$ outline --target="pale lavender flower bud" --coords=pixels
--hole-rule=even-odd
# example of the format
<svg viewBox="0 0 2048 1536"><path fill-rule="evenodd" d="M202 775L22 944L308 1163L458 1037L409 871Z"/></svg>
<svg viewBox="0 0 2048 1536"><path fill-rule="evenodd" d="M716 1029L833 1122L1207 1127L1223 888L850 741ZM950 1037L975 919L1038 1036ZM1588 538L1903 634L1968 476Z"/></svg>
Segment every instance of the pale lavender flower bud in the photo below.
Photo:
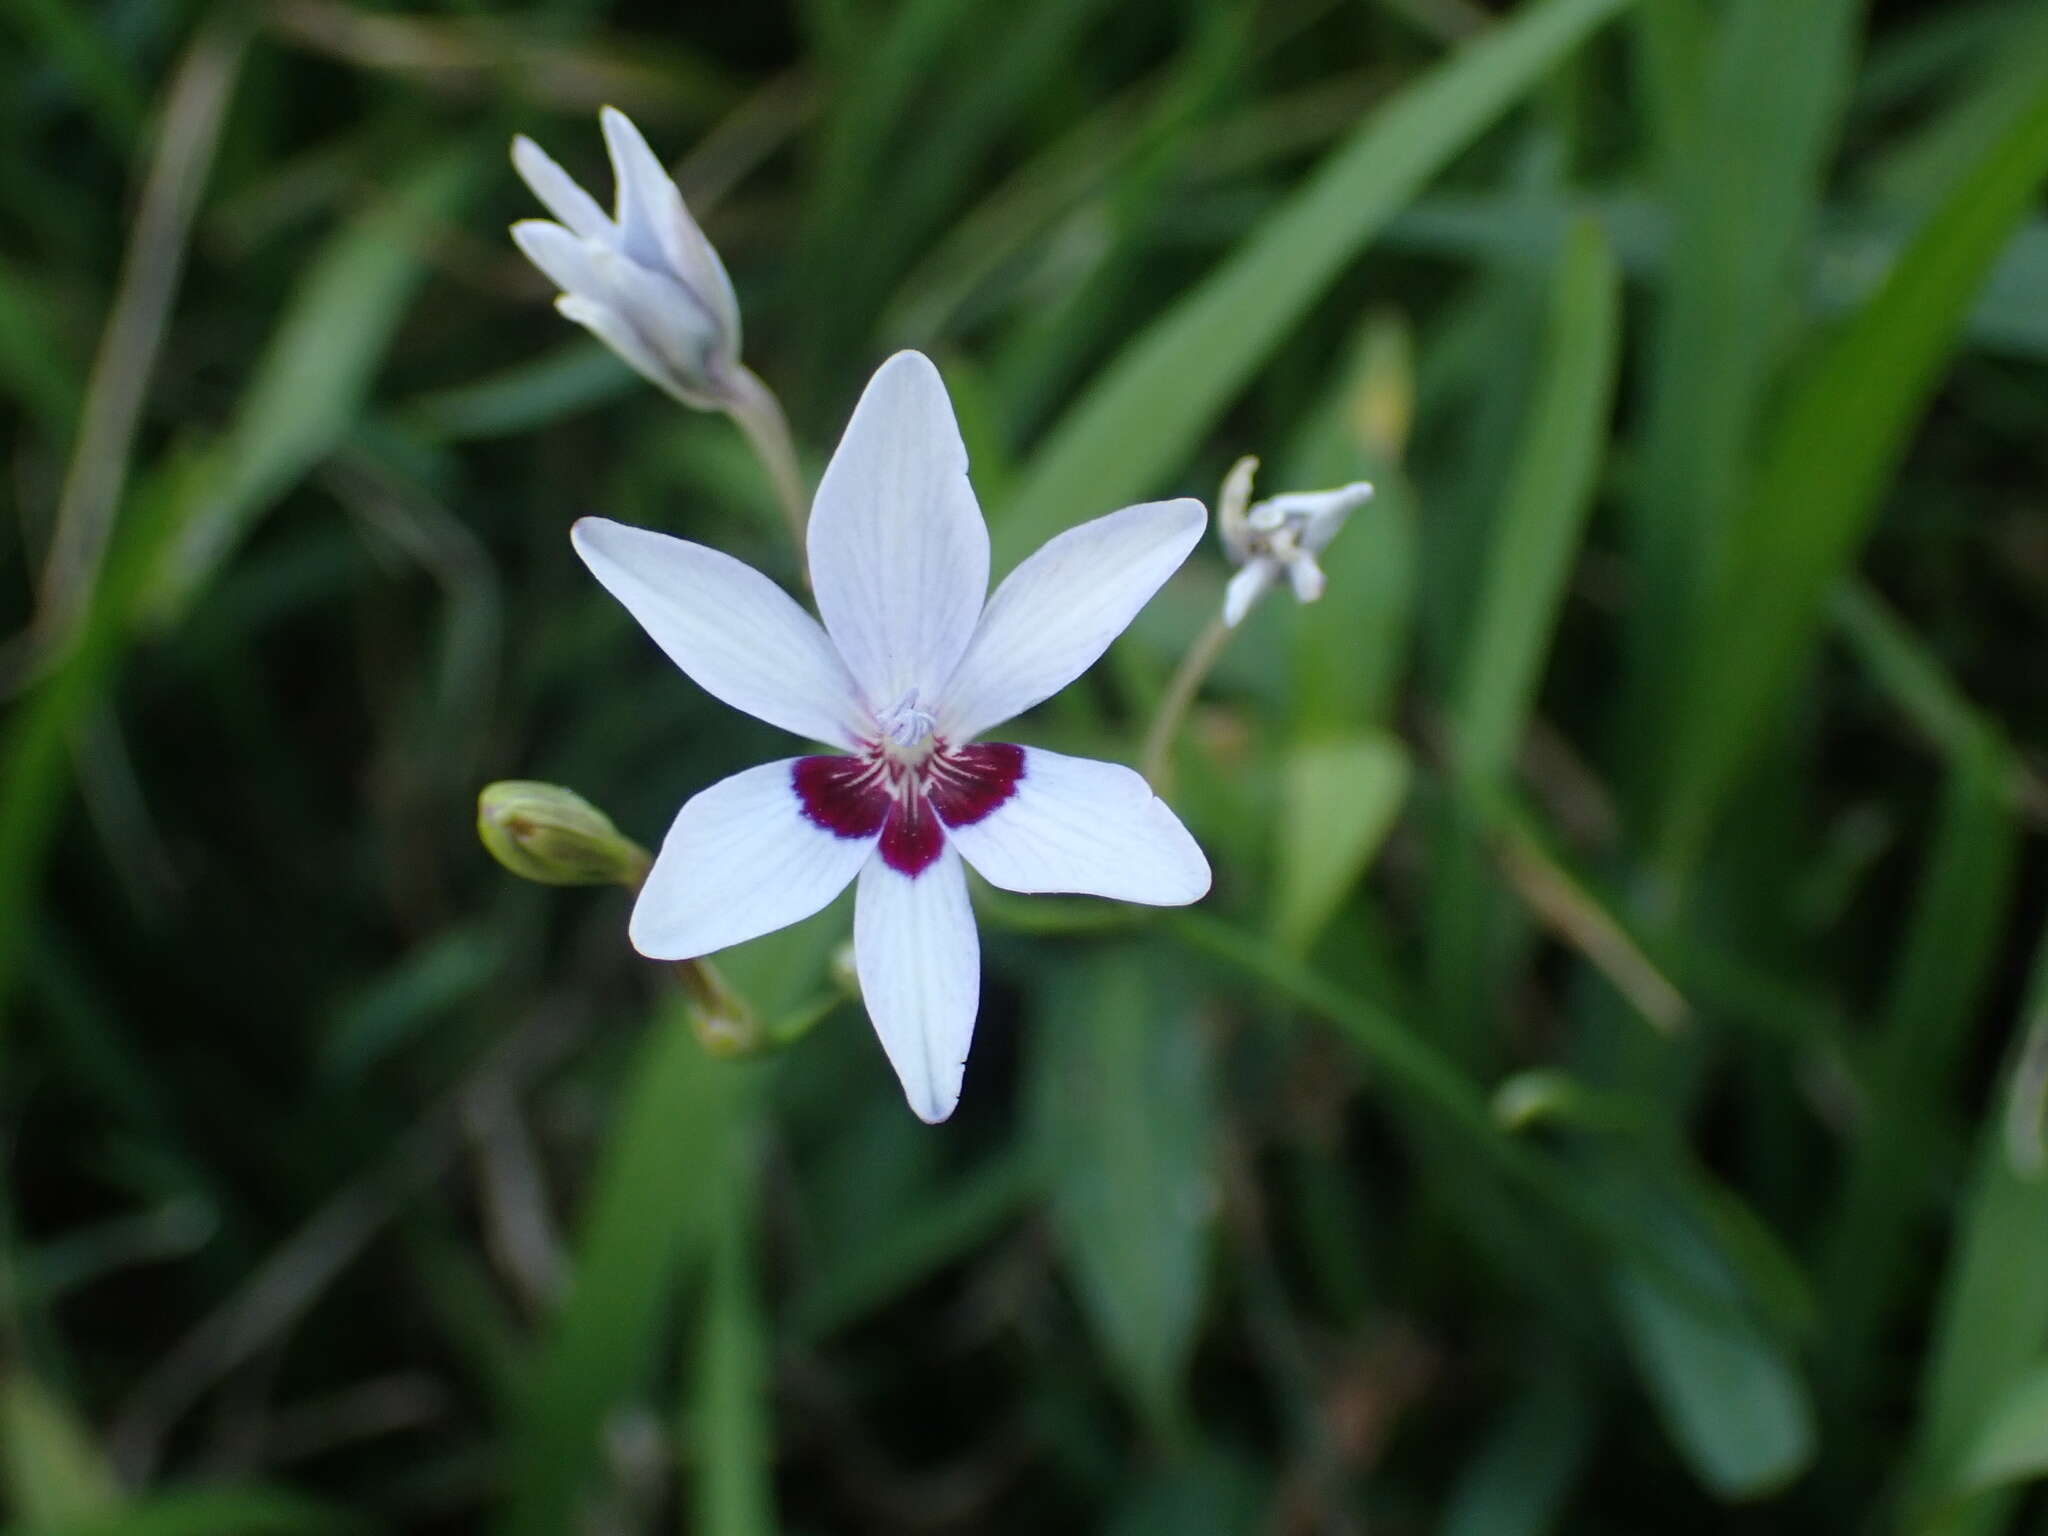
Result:
<svg viewBox="0 0 2048 1536"><path fill-rule="evenodd" d="M522 252L562 290L556 307L567 318L586 327L640 374L685 404L702 409L729 409L744 388L739 360L741 328L736 296L721 260L689 213L674 182L632 122L615 108L605 107L600 118L616 180L616 205L611 217L541 149L524 135L513 140L512 164L556 220L522 220L511 231Z"/></svg>

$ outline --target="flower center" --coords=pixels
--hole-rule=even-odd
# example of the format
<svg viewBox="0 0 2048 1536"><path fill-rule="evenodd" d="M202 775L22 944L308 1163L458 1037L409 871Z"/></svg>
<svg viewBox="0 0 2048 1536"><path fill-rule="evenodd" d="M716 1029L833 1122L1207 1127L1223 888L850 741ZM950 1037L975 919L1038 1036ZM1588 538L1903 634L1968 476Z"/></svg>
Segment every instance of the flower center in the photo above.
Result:
<svg viewBox="0 0 2048 1536"><path fill-rule="evenodd" d="M1010 744L984 743L955 748L931 733L930 715L921 713L924 723L909 747L891 730L853 757L820 756L801 758L793 765L792 784L807 820L843 839L879 836L878 849L886 865L914 878L937 860L944 847L944 827L969 825L986 817L1012 796L1024 774L1024 749Z"/></svg>
<svg viewBox="0 0 2048 1536"><path fill-rule="evenodd" d="M1300 555L1309 520L1306 513L1298 511L1281 511L1268 502L1255 509L1248 520L1248 532L1245 540L1249 553L1286 562Z"/></svg>
<svg viewBox="0 0 2048 1536"><path fill-rule="evenodd" d="M919 707L917 690L913 687L894 706L878 715L877 724L884 738L906 753L924 746L933 737L937 718L929 711Z"/></svg>

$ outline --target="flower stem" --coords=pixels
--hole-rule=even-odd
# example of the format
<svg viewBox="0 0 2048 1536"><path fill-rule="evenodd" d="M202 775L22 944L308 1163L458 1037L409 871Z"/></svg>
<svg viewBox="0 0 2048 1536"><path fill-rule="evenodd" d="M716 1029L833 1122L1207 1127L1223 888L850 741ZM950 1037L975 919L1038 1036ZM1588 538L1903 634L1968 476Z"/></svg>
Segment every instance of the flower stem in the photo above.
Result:
<svg viewBox="0 0 2048 1536"><path fill-rule="evenodd" d="M785 518L805 584L809 585L806 536L809 498L785 414L772 390L752 371L742 366L736 369L726 410L743 432L768 475Z"/></svg>
<svg viewBox="0 0 2048 1536"><path fill-rule="evenodd" d="M1184 656L1167 689L1145 739L1139 768L1156 793L1165 794L1170 787L1172 775L1172 750L1194 698L1234 632L1217 614Z"/></svg>
<svg viewBox="0 0 2048 1536"><path fill-rule="evenodd" d="M709 1053L725 1059L757 1055L771 1043L755 1011L709 960L700 958L672 963L670 968L683 990L690 1006L691 1021L698 1040Z"/></svg>

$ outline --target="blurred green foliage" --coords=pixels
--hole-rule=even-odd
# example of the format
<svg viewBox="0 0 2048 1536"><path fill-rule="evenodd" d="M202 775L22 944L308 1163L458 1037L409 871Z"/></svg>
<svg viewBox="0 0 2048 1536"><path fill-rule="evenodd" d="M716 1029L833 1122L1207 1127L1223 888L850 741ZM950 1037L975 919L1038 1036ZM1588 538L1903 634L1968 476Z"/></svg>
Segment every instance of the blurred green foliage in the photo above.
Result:
<svg viewBox="0 0 2048 1536"><path fill-rule="evenodd" d="M2048 21L2037 0L1030 0L812 0L793 8L19 2L0 17L0 390L7 416L0 685L0 1528L10 1535L368 1531L1252 1533L1843 1530L1983 1536L2047 1519L2048 1221ZM978 893L988 975L962 1110L938 1131L910 1116L856 1005L828 1003L845 905L720 959L765 1019L823 1023L765 1061L708 1056L669 977L624 945L625 893L521 886L475 844L476 790L499 777L571 784L647 844L694 789L772 753L768 734L680 680L569 556L567 525L587 511L690 535L795 581L770 489L729 421L680 411L554 315L502 227L535 211L504 158L521 131L602 187L595 109L629 110L665 153L741 290L750 364L783 394L814 473L873 365L906 344L932 351L956 396L1002 565L1054 531L1132 500L1213 491L1238 454L1262 455L1262 494L1372 477L1381 490L1329 551L1323 602L1270 601L1233 637L1177 746L1174 799L1217 865L1216 893L1184 914ZM1022 724L1025 739L1129 761L1168 678L1221 599L1213 546L1176 578L1092 679Z"/></svg>

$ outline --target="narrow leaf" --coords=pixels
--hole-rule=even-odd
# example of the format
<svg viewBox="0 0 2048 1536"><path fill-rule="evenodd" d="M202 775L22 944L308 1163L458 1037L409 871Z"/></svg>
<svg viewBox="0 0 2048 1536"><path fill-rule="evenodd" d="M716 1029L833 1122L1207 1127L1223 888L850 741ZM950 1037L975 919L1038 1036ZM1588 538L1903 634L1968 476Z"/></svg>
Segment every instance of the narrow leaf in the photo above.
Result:
<svg viewBox="0 0 2048 1536"><path fill-rule="evenodd" d="M1965 1486L1977 1490L2048 1476L2048 1363L2042 1363L2012 1385L1989 1414L1982 1433L1966 1459L1963 1480Z"/></svg>
<svg viewBox="0 0 2048 1536"><path fill-rule="evenodd" d="M1680 1213L1648 1196L1632 1201L1638 1233L1654 1244L1670 1270L1695 1282L1682 1290L1635 1264L1625 1262L1610 1274L1610 1287L1631 1354L1668 1434L1700 1482L1721 1498L1735 1500L1760 1497L1782 1487L1809 1462L1816 1446L1813 1414L1804 1383L1790 1357L1744 1308L1732 1279L1707 1242Z"/></svg>
<svg viewBox="0 0 2048 1536"><path fill-rule="evenodd" d="M63 1402L22 1369L0 1371L0 1471L9 1508L30 1524L58 1526L116 1510L121 1501L113 1473L90 1431Z"/></svg>
<svg viewBox="0 0 2048 1536"><path fill-rule="evenodd" d="M1628 686L1623 695L1623 723L1633 762L1656 766L1688 651L1728 550L1728 530L1748 493L1766 387L1784 359L1826 170L1839 130L1860 29L1863 0L1735 0L1720 10L1696 107L1672 143L1670 200L1673 216L1650 369L1643 475L1633 526L1642 596L1628 608Z"/></svg>
<svg viewBox="0 0 2048 1536"><path fill-rule="evenodd" d="M1337 274L1412 195L1600 25L1624 8L1628 0L1540 0L1467 45L1377 112L1211 276L1134 341L1056 428L995 531L999 560L1011 560L1090 511L1155 494L1202 434Z"/></svg>
<svg viewBox="0 0 2048 1536"><path fill-rule="evenodd" d="M1592 1446L1592 1415L1583 1389L1563 1369L1546 1369L1520 1393L1456 1483L1441 1536L1539 1536L1558 1527L1565 1502L1584 1469Z"/></svg>
<svg viewBox="0 0 2048 1536"><path fill-rule="evenodd" d="M1812 648L1828 593L1856 556L1919 414L1929 401L1977 290L2048 173L2048 89L2043 90L1968 177L1961 180L1899 259L1884 287L1826 347L1793 388L1768 446L1756 493L1698 662L1696 685L1679 728L1676 775L1662 821L1661 862L1667 875L1681 875L1691 866L1739 772L1775 721Z"/></svg>
<svg viewBox="0 0 2048 1536"><path fill-rule="evenodd" d="M192 506L156 580L152 603L162 617L178 614L247 533L253 522L339 443L361 412L373 379L426 268L431 222L447 213L470 182L475 161L467 151L441 151L408 172L389 195L369 206L333 238L299 285L256 367L219 453L215 477Z"/></svg>
<svg viewBox="0 0 2048 1536"><path fill-rule="evenodd" d="M1178 1429L1182 1383L1201 1310L1215 1192L1212 1185L1213 1089L1203 1030L1175 973L1140 950L1106 947L1073 966L1052 986L1036 1032L1036 1128L1048 1169L1053 1222L1083 1307L1123 1385L1157 1431L1170 1436Z"/></svg>
<svg viewBox="0 0 2048 1536"><path fill-rule="evenodd" d="M570 1528L597 1464L601 1430L608 1415L643 1390L682 1264L708 1240L719 1196L712 1181L729 1176L731 1127L747 1085L747 1070L706 1056L679 1004L660 1018L626 1075L616 1129L595 1179L566 1303L544 1352L524 1419L513 1431L510 1499L498 1528L510 1536L552 1536Z"/></svg>
<svg viewBox="0 0 2048 1536"><path fill-rule="evenodd" d="M1462 770L1493 782L1509 772L1529 717L1563 604L1567 581L1583 537L1606 437L1619 352L1620 284L1612 249L1595 223L1582 219L1571 229L1556 278L1543 365L1498 522L1456 693L1453 716Z"/></svg>
<svg viewBox="0 0 2048 1536"><path fill-rule="evenodd" d="M2010 1152L2008 1126L1995 1119L1979 1132L1977 1155L1939 1297L1921 1391L1922 1414L1915 1435L1905 1499L1907 1529L1949 1536L1987 1536L2006 1527L2011 1496L1991 1490L1968 1497L1973 1462L1983 1455L1994 1411L2048 1349L2048 1169L2017 1164ZM2048 929L2038 938L2025 1014L2033 1028L2023 1028L2005 1077L2006 1091L2028 1071L2032 1032L2048 1022Z"/></svg>
<svg viewBox="0 0 2048 1536"><path fill-rule="evenodd" d="M722 1165L727 1178L711 1248L693 1412L696 1453L694 1519L687 1529L699 1536L771 1536L776 1527L772 1477L774 1454L771 1347L761 1307L753 1248L756 1238L755 1208L760 1197L756 1174L758 1157L742 1145Z"/></svg>
<svg viewBox="0 0 2048 1536"><path fill-rule="evenodd" d="M1408 753L1396 737L1374 734L1305 742L1289 749L1282 771L1273 931L1282 948L1304 954L1370 865L1400 812L1410 778Z"/></svg>

